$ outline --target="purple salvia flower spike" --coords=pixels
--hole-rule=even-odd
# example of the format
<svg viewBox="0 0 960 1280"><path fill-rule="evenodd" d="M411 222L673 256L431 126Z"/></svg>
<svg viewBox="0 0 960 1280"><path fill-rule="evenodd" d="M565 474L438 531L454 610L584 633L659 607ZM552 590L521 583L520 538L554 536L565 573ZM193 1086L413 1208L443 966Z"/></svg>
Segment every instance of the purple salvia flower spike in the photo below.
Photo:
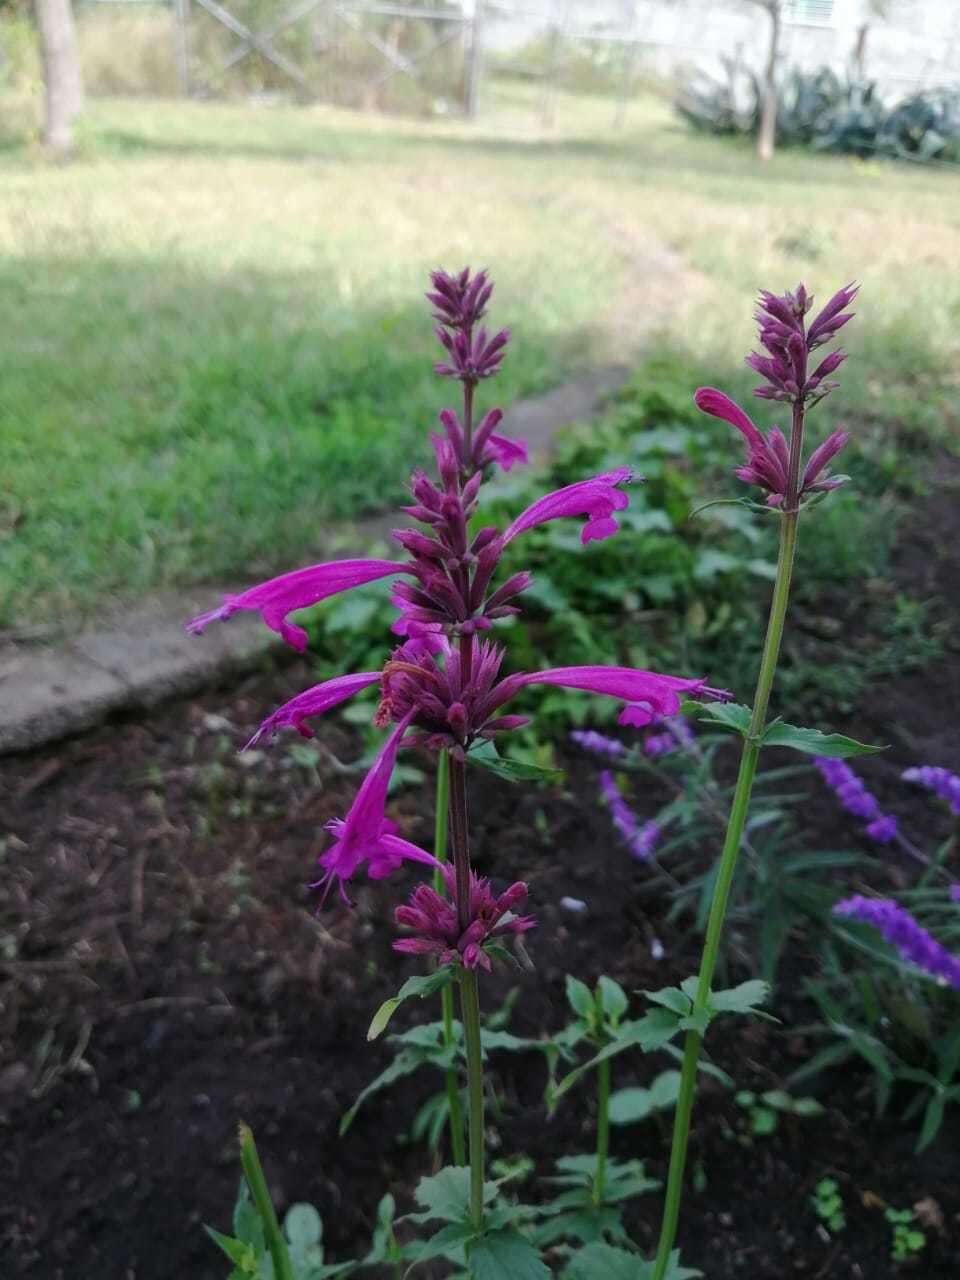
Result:
<svg viewBox="0 0 960 1280"><path fill-rule="evenodd" d="M571 740L589 752L615 761L626 755L628 750L624 744L617 739L611 738L592 730L575 730L570 733Z"/></svg>
<svg viewBox="0 0 960 1280"><path fill-rule="evenodd" d="M904 780L915 783L934 793L948 804L955 815L960 816L960 777L945 768L936 766L920 766L907 769L901 775Z"/></svg>
<svg viewBox="0 0 960 1280"><path fill-rule="evenodd" d="M832 910L835 915L869 925L879 931L886 941L896 949L903 960L955 988L960 989L960 957L952 955L923 928L905 909L892 900L867 898L858 895L837 903Z"/></svg>
<svg viewBox="0 0 960 1280"><path fill-rule="evenodd" d="M610 809L614 824L626 843L632 855L640 861L647 861L653 856L661 835L661 830L658 824L652 820L642 825L623 797L612 774L605 770L601 775L600 781L601 791Z"/></svg>
<svg viewBox="0 0 960 1280"><path fill-rule="evenodd" d="M286 620L288 614L314 605L331 596L388 576L412 572L408 564L381 560L347 560L314 565L279 576L237 595L227 595L219 608L197 616L186 623L186 630L192 634L200 634L212 621L225 621L238 611L258 609L265 625L276 632L299 653L306 649L307 634L302 628L289 624Z"/></svg>
<svg viewBox="0 0 960 1280"><path fill-rule="evenodd" d="M845 809L865 822L865 831L873 839L881 843L891 843L899 835L897 819L891 815L884 815L876 798L866 788L862 781L843 760L824 757L815 757L814 762L827 784L835 793Z"/></svg>

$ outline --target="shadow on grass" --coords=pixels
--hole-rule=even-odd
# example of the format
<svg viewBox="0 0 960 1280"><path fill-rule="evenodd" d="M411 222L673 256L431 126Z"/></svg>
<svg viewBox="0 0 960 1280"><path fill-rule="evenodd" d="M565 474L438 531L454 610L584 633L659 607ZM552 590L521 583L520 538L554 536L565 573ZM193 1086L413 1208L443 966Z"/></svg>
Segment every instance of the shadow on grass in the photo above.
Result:
<svg viewBox="0 0 960 1280"><path fill-rule="evenodd" d="M215 156L293 161L338 162L354 159L407 164L411 155L438 150L489 158L515 157L556 168L569 160L594 160L628 169L638 182L644 182L651 174L718 178L737 182L736 200L743 201L743 183L767 192L773 187L808 182L817 185L845 186L851 184L850 157L814 153L801 148L782 149L770 166L760 166L749 140L696 135L679 124L658 130L659 145L650 146L649 135L626 134L613 138L594 137L522 138L436 131L417 133L405 129L372 131L317 128L315 139L293 142L263 138L160 138L145 131L100 129L94 137L106 148L125 155ZM916 181L960 177L960 171L946 173L888 159L873 162L885 172Z"/></svg>

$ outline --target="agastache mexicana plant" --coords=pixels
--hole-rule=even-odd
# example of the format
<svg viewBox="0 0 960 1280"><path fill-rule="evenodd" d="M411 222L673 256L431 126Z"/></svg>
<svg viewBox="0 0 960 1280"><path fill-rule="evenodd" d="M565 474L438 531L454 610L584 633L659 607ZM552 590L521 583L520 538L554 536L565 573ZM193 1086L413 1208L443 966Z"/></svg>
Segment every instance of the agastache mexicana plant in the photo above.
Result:
<svg viewBox="0 0 960 1280"><path fill-rule="evenodd" d="M853 284L843 288L808 322L813 300L802 284L792 293L761 292L756 316L760 349L747 356L746 364L760 374L764 383L754 391L757 397L791 407L790 436L775 428L765 436L740 406L718 389L701 387L694 399L702 411L732 424L746 438L747 462L736 474L765 493L765 506L780 522L777 571L753 706L723 708L718 720L744 737L741 760L716 879L685 1043L680 1091L677 1105L663 1219L652 1280L665 1279L678 1226L689 1133L703 1035L711 1017L711 990L735 868L743 838L761 746L775 743L826 756L852 755L867 749L839 735L825 735L774 722L767 726L767 713L781 645L789 597L801 511L842 483L845 477L827 475L826 468L847 441L846 432L834 431L803 463L806 413L839 385L828 380L847 357L838 349L812 366L813 353L834 338L853 316L849 309L858 289Z"/></svg>
<svg viewBox="0 0 960 1280"><path fill-rule="evenodd" d="M396 530L394 538L407 554L404 560L356 560L319 564L287 574L224 600L221 606L187 624L193 633L242 609L259 610L265 623L301 652L307 633L288 620L291 613L351 588L386 577L399 578L392 591L399 615L392 629L401 640L380 671L335 676L296 696L265 719L253 740L267 739L287 725L306 737L313 733L308 721L378 682L381 697L374 723L391 731L346 816L327 824L333 840L320 859L323 898L335 887L348 903L347 886L364 864L373 878L387 876L405 861L427 865L436 872L433 891L422 885L398 913L399 924L415 932L400 942L400 950L437 955L444 977L460 985L469 1110L470 1220L475 1234L483 1229L484 1138L478 971L486 969L501 937L527 931L535 921L512 913L527 896L521 881L497 899L471 869L465 768L473 749L528 722L504 709L523 689L540 683L604 695L623 703L620 723L643 726L678 714L681 697L725 697L702 681L621 667L581 666L502 674L505 652L490 635L499 620L515 615L531 575L520 571L498 585L495 577L504 548L529 529L559 518L583 517L582 543L603 539L617 532L616 513L627 507L631 470L624 466L573 484L536 500L503 531L488 525L473 531L483 481L495 466L507 469L526 458L525 447L495 432L502 415L494 408L475 424L475 391L500 367L510 336L505 329L491 335L480 323L493 291L485 271L433 272L429 295L446 359L435 366L437 373L462 384L461 413L446 409L439 417L445 433L431 435L437 475L415 470L410 483L412 502L403 510L419 527ZM387 790L399 750L413 745L439 753L437 845L446 844L448 811L452 868L446 869L435 855L400 837L385 812Z"/></svg>

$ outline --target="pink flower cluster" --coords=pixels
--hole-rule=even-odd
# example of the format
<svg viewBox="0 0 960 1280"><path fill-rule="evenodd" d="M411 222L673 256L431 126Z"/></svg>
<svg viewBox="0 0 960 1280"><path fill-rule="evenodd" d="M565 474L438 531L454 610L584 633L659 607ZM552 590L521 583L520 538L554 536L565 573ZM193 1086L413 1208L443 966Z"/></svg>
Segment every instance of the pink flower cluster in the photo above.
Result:
<svg viewBox="0 0 960 1280"><path fill-rule="evenodd" d="M309 721L376 683L382 695L375 723L394 726L345 818L327 824L334 840L320 858L324 893L338 883L342 892L363 863L374 878L390 875L405 859L436 867L433 855L401 838L385 815L387 788L401 746L449 750L462 761L477 743L527 722L525 717L501 713L505 704L528 686L544 684L609 696L623 703L620 723L643 726L678 713L681 696L724 696L701 681L629 668L594 666L556 668L500 675L505 651L486 636L498 621L518 612L516 601L529 584L530 574L518 572L497 585L495 576L505 547L527 531L555 519L583 518L582 542L607 538L617 531L616 513L627 507L630 470L624 466L567 486L535 501L502 532L491 525L472 532L483 478L493 466L508 468L527 457L523 446L495 433L503 415L494 408L473 429L473 393L480 379L496 372L510 335L504 330L490 338L475 328L493 292L485 273L462 272L454 277L435 271L430 294L447 360L437 371L464 384L464 418L447 409L440 416L445 433L432 435L438 478L415 471L410 484L412 503L403 510L419 527L398 529L393 536L407 555L403 560L352 560L318 564L280 576L240 594L227 596L219 607L189 621L187 629L194 633L241 610L258 610L265 624L302 653L308 634L288 615L348 590L387 577L399 578L392 595L399 614L393 629L402 639L381 670L334 676L297 695L266 718L250 742L268 739L284 726L310 737ZM498 932L506 906L477 881L469 903L473 925L453 938L445 912L422 890L408 910L419 913L420 942L459 953L465 965L485 963L471 947Z"/></svg>

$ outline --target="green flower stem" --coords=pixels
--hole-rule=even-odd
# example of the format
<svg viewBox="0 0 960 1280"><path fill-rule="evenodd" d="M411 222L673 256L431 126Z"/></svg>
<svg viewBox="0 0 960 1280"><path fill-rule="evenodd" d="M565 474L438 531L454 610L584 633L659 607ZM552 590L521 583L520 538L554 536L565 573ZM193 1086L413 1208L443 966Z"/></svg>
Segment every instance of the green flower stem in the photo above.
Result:
<svg viewBox="0 0 960 1280"><path fill-rule="evenodd" d="M797 539L798 513L795 508L782 514L777 572L749 731L745 741L704 942L694 1011L707 1009L738 854L741 846L786 617ZM675 1121L661 1233L652 1280L664 1280L672 1251L678 1225L692 1110L703 1036L691 1029L687 1032Z"/></svg>
<svg viewBox="0 0 960 1280"><path fill-rule="evenodd" d="M475 970L463 967L460 978L461 1002L467 1061L469 1114L470 1196L470 1217L475 1229L480 1230L483 1222L484 1153L484 1101L478 978Z"/></svg>
<svg viewBox="0 0 960 1280"><path fill-rule="evenodd" d="M594 1205L598 1207L604 1202L606 1169L609 1146L609 1104L611 1080L611 1064L609 1059L605 1059L597 1066L597 1079L598 1087L596 1165L592 1197Z"/></svg>
<svg viewBox="0 0 960 1280"><path fill-rule="evenodd" d="M449 758L446 750L439 752L437 774L434 848L435 857L442 862L446 862L449 818ZM454 1065L446 1070L446 1088L448 1103L451 1150L454 1163L460 1167L467 1163L458 1068ZM452 988L448 985L441 992L444 1047L448 1049L455 1047L454 1022L454 997ZM437 869L433 876L434 887L438 893L445 894L446 887L442 874Z"/></svg>
<svg viewBox="0 0 960 1280"><path fill-rule="evenodd" d="M272 1260L275 1280L295 1280L294 1270L269 1192L252 1133L248 1126L241 1124L239 1128L241 1164L258 1214L264 1230L264 1235Z"/></svg>
<svg viewBox="0 0 960 1280"><path fill-rule="evenodd" d="M474 1227L479 1231L483 1221L483 1192L485 1165L484 1144L484 1100L478 979L475 971L462 965L460 972L461 1007L467 1065L468 1122L470 1181L470 1216ZM451 756L449 762L451 851L456 877L456 890L460 930L465 931L470 922L470 895L471 873L469 850L466 768L463 760Z"/></svg>

